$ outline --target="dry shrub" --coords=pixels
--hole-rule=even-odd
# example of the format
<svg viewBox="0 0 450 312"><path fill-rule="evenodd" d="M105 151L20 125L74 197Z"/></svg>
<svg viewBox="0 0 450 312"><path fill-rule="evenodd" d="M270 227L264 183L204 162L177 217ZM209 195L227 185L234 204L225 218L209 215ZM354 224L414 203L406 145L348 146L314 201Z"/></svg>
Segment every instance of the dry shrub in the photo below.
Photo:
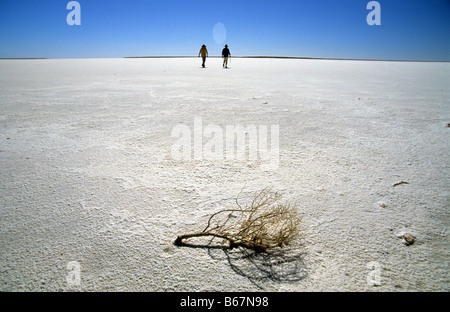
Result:
<svg viewBox="0 0 450 312"><path fill-rule="evenodd" d="M244 207L239 204L239 194L236 200L237 209L225 209L211 215L204 230L200 232L178 236L174 243L177 246L200 247L214 248L210 245L204 245L189 243L196 238L209 237L213 240L221 240L227 243L215 246L215 248L230 249L241 247L252 250L256 252L267 252L275 248L282 247L290 242L298 236L299 232L299 225L301 218L298 213L296 206L282 201L282 194L273 191L269 188L265 188L254 196L250 203Z"/></svg>

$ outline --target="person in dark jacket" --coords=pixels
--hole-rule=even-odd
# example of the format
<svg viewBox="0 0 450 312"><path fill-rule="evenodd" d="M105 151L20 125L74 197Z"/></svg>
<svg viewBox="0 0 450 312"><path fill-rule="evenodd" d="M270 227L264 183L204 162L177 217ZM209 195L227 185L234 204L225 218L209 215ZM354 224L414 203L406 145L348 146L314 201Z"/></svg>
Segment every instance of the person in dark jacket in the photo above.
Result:
<svg viewBox="0 0 450 312"><path fill-rule="evenodd" d="M223 62L223 68L227 68L228 62L228 58L231 57L231 54L228 48L228 45L225 45L225 47L222 51L222 56L224 61Z"/></svg>

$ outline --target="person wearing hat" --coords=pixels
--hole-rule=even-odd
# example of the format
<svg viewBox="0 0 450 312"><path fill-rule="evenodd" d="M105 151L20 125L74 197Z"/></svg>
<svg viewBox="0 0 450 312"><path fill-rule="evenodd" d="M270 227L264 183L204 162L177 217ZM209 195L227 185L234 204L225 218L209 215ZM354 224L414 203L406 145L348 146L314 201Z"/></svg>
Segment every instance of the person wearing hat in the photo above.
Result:
<svg viewBox="0 0 450 312"><path fill-rule="evenodd" d="M224 61L223 64L223 68L227 68L228 63L228 59L231 55L231 54L228 48L228 45L226 44L224 49L222 51L222 56Z"/></svg>
<svg viewBox="0 0 450 312"><path fill-rule="evenodd" d="M198 57L202 56L203 64L202 62L202 67L205 68L206 57L208 57L208 52L206 46L207 45L202 45L201 49L199 53Z"/></svg>

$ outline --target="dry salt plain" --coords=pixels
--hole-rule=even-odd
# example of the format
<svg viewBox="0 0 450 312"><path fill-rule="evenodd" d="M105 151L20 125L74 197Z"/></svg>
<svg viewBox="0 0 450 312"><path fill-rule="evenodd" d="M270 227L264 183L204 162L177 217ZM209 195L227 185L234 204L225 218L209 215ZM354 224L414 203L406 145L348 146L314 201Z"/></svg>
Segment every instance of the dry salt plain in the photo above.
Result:
<svg viewBox="0 0 450 312"><path fill-rule="evenodd" d="M2 60L0 67L0 291L368 291L449 291L449 253L450 127L450 63L431 63L272 59L232 59L229 70L223 70L220 59L208 58L206 69L201 69L198 58L166 59ZM218 250L179 248L172 244L177 235L202 230L211 214L225 208L234 208L236 195L242 190L242 202L253 193L267 186L283 193L285 201L295 202L302 217L302 240L289 247L298 257L277 267L279 281L264 277L256 261L230 257ZM244 156L229 158L225 146L227 125L267 130L267 144L273 158L263 158L262 152L250 157L250 139ZM407 247L399 236L407 231L416 237L415 243ZM190 150L192 157L181 157L175 152ZM208 156L208 151L215 152L215 160ZM187 143L178 150L179 142Z"/></svg>

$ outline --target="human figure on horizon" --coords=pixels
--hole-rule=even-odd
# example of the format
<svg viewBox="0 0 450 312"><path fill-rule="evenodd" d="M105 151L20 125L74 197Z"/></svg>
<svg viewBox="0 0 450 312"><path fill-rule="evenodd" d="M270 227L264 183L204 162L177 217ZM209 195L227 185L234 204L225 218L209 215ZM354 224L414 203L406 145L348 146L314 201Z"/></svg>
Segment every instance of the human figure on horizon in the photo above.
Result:
<svg viewBox="0 0 450 312"><path fill-rule="evenodd" d="M205 65L206 59L208 56L208 52L206 46L207 45L202 45L202 46L199 53L198 57L202 56L202 67L205 68Z"/></svg>
<svg viewBox="0 0 450 312"><path fill-rule="evenodd" d="M223 68L229 68L227 67L228 63L228 59L231 55L231 54L228 48L228 45L226 44L224 49L222 51L222 56L224 61L223 62Z"/></svg>

